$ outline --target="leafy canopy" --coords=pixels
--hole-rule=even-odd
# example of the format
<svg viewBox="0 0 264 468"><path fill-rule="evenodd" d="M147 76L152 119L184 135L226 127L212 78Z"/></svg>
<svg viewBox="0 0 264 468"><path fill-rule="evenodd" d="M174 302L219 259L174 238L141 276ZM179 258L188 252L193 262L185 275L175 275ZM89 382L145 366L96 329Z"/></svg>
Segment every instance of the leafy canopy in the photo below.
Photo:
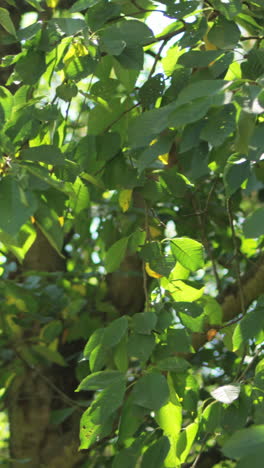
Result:
<svg viewBox="0 0 264 468"><path fill-rule="evenodd" d="M1 364L6 369L1 381L4 392L8 391L21 366L65 373L75 376L75 397L50 414L57 425L76 413L75 399L82 409L80 425L80 450L85 448L83 466L162 468L190 466L214 446L223 461L212 460L212 467L261 467L264 451L263 383L264 361L262 355L264 320L263 236L264 56L264 2L181 0L177 2L162 0L160 4L147 0L78 0L74 2L55 0L26 0L18 25L12 20L16 2L9 0L0 11L1 30L15 51L2 57L1 70L9 76L0 88L0 150L1 166L0 195L1 289ZM165 29L151 30L163 17L169 20ZM68 354L69 346L74 346L74 354Z"/></svg>

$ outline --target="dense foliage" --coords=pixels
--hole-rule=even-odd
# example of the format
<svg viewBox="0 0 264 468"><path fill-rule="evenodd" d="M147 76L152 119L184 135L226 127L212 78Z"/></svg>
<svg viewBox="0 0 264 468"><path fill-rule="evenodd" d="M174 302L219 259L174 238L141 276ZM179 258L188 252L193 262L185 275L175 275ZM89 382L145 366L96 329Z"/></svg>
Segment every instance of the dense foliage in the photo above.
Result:
<svg viewBox="0 0 264 468"><path fill-rule="evenodd" d="M264 362L263 354L264 322L264 258L263 253L264 201L264 6L262 0L178 0L76 0L0 0L0 49L1 53L0 96L0 215L1 281L0 350L2 411L7 412L10 428L9 455L3 454L5 467L128 468L177 468L181 467L262 468L264 452Z"/></svg>

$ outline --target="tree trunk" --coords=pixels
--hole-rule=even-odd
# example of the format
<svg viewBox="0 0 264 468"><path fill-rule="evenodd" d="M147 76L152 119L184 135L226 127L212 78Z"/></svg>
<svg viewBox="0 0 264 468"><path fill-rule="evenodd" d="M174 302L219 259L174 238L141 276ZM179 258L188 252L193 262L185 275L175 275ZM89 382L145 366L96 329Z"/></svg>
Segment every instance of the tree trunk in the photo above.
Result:
<svg viewBox="0 0 264 468"><path fill-rule="evenodd" d="M65 392L73 392L78 382L70 383L75 372L68 366L65 373L64 368L56 366L47 367L37 364L36 368L30 366L22 353L16 350L18 357L23 365L21 374L15 377L9 388L7 399L7 408L10 426L10 444L11 468L18 468L22 465L20 460L25 460L24 468L77 468L86 454L78 452L80 408L76 407L77 411L62 424L55 425L50 422L52 409L61 409L74 404ZM65 262L50 245L41 232L37 230L37 238L26 256L24 264L24 271L33 270L50 272L65 270ZM30 333L34 336L35 330Z"/></svg>

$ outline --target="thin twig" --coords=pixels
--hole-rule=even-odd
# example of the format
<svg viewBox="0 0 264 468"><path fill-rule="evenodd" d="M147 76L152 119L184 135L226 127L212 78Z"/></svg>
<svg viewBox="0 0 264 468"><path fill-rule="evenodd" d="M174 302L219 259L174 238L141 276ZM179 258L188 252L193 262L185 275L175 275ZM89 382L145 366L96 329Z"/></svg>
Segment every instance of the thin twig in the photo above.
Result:
<svg viewBox="0 0 264 468"><path fill-rule="evenodd" d="M231 198L227 198L227 202L226 204L227 208L227 212L232 235L232 238L234 249L235 265L237 281L240 300L241 308L243 315L244 315L246 311L245 302L242 284L241 280L241 276L239 260L238 255L239 255L239 251L236 239L232 209Z"/></svg>
<svg viewBox="0 0 264 468"><path fill-rule="evenodd" d="M139 10L143 12L147 11L144 9L146 8L144 8L140 5L138 4L136 0L131 0L131 3Z"/></svg>
<svg viewBox="0 0 264 468"><path fill-rule="evenodd" d="M198 465L198 463L202 454L202 452L206 444L207 438L208 438L208 434L205 434L204 438L202 442L201 448L193 463L190 468L196 468Z"/></svg>
<svg viewBox="0 0 264 468"><path fill-rule="evenodd" d="M153 44L164 40L168 40L167 41L171 39L175 36L182 33L186 31L185 27L182 27L175 31L172 31L162 35L158 36L155 37L144 44L144 46L152 45Z"/></svg>
<svg viewBox="0 0 264 468"><path fill-rule="evenodd" d="M226 328L232 325L237 323L242 320L243 316L239 317L238 317L230 321L226 324L222 325L217 328L219 330Z"/></svg>
<svg viewBox="0 0 264 468"><path fill-rule="evenodd" d="M165 39L164 40L160 46L156 55L152 66L148 76L148 79L151 78L151 77L155 71L158 62L161 58L161 53L164 47L168 41L169 40Z"/></svg>
<svg viewBox="0 0 264 468"><path fill-rule="evenodd" d="M128 109L122 112L122 114L120 115L106 127L103 131L103 133L107 132L111 127L121 119L124 115L128 113L132 110L140 105L140 103L137 103L135 104Z"/></svg>
<svg viewBox="0 0 264 468"><path fill-rule="evenodd" d="M264 36L241 36L240 39L240 41L255 40L260 40L258 41L264 40Z"/></svg>

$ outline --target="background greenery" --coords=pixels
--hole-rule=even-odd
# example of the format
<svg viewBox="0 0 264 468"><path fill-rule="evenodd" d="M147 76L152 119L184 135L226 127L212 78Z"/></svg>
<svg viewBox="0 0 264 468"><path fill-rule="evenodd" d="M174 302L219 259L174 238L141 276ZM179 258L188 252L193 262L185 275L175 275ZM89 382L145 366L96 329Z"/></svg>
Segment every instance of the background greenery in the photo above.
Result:
<svg viewBox="0 0 264 468"><path fill-rule="evenodd" d="M264 8L262 0L205 1L91 0L0 0L0 49L1 53L0 98L0 246L1 250L0 311L0 333L1 462L5 467L158 468L262 468L264 452L264 365L263 352L264 306L263 208L264 80ZM9 450L6 416L9 424Z"/></svg>

